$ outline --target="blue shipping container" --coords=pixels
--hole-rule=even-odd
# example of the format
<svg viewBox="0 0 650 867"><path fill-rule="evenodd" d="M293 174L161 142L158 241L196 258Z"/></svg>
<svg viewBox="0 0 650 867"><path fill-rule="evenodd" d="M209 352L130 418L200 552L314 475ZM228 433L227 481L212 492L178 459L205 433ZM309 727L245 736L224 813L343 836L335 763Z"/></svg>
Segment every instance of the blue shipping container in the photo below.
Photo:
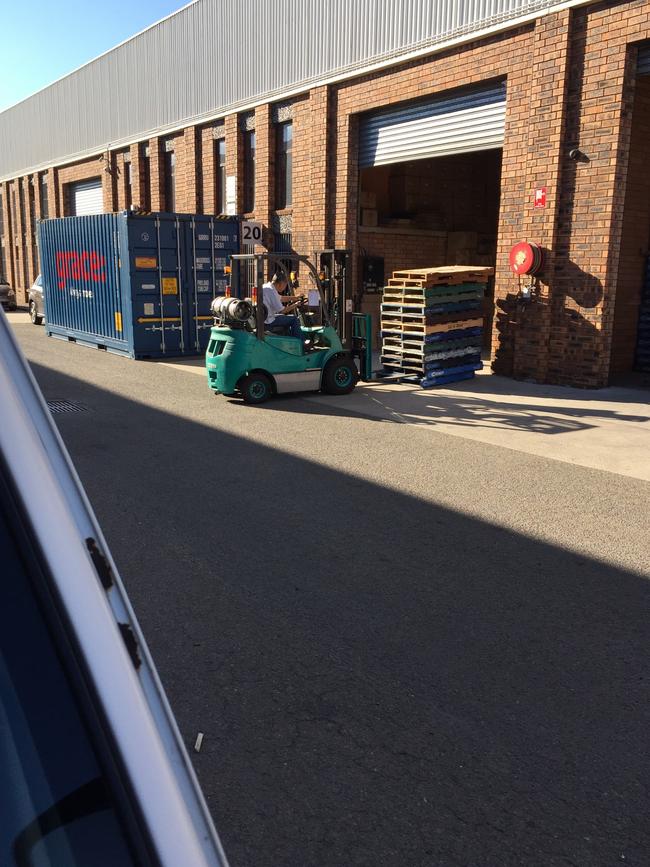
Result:
<svg viewBox="0 0 650 867"><path fill-rule="evenodd" d="M227 283L225 269L231 255L240 251L240 221L236 218L221 218L203 215L160 213L141 216L123 213L53 219L40 222L38 226L39 249L44 292L46 331L50 335L137 358L202 354L206 349L213 320L209 306L215 295L224 294Z"/></svg>

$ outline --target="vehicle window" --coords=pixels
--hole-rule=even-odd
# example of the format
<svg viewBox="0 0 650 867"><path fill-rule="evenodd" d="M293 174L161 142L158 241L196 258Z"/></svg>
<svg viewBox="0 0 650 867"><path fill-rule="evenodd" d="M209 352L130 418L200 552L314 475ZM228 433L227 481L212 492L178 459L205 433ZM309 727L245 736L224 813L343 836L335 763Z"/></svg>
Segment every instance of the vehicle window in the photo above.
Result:
<svg viewBox="0 0 650 867"><path fill-rule="evenodd" d="M94 744L80 710L80 701L43 613L47 610L32 584L35 566L19 543L15 521L9 519L8 503L0 477L0 710L0 864L18 867L105 867L141 863L133 858L115 803L115 797L100 766Z"/></svg>

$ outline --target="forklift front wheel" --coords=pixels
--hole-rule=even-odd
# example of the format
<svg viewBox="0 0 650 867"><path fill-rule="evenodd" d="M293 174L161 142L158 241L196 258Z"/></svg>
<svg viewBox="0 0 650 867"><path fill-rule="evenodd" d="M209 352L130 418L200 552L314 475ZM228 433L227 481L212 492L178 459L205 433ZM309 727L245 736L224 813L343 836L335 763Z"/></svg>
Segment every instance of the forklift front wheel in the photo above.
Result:
<svg viewBox="0 0 650 867"><path fill-rule="evenodd" d="M322 390L329 394L347 394L353 391L358 380L359 376L356 366L351 358L339 357L332 360L327 366L323 374L323 381Z"/></svg>
<svg viewBox="0 0 650 867"><path fill-rule="evenodd" d="M252 373L245 377L239 382L238 387L244 402L251 404L261 404L270 398L272 394L272 385L269 377L262 373Z"/></svg>

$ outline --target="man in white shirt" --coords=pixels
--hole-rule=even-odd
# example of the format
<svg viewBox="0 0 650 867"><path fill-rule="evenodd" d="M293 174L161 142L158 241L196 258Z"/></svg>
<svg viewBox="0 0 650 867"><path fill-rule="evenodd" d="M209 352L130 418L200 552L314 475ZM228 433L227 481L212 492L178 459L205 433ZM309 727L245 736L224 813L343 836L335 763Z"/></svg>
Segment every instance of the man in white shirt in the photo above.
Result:
<svg viewBox="0 0 650 867"><path fill-rule="evenodd" d="M296 315L288 315L302 304L304 299L301 297L280 295L287 287L287 278L280 274L274 274L270 282L263 284L263 302L267 310L266 324L285 326L291 336L303 340L304 336L301 330L299 319Z"/></svg>

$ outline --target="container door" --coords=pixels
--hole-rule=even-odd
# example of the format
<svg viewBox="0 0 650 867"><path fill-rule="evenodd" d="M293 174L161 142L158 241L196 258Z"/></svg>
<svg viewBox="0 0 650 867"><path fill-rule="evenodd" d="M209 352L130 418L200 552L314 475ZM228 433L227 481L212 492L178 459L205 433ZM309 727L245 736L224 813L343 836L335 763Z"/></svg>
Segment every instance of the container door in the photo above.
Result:
<svg viewBox="0 0 650 867"><path fill-rule="evenodd" d="M238 220L201 216L194 216L188 224L187 239L188 259L192 267L188 273L187 312L187 351L201 353L205 351L214 319L210 312L210 305L214 297L225 294L228 281L225 269L229 262L230 256L239 251L239 237L240 225Z"/></svg>
<svg viewBox="0 0 650 867"><path fill-rule="evenodd" d="M122 352L129 352L128 338L123 329L122 293L118 265L118 217L112 214L46 220L39 224L39 244L47 333Z"/></svg>
<svg viewBox="0 0 650 867"><path fill-rule="evenodd" d="M187 352L186 335L187 331L186 314L186 302L183 289L183 276L185 269L184 222L176 215L159 214L154 216L130 217L128 230L129 246L129 263L132 292L134 344L137 357L152 357L166 355L179 355Z"/></svg>

